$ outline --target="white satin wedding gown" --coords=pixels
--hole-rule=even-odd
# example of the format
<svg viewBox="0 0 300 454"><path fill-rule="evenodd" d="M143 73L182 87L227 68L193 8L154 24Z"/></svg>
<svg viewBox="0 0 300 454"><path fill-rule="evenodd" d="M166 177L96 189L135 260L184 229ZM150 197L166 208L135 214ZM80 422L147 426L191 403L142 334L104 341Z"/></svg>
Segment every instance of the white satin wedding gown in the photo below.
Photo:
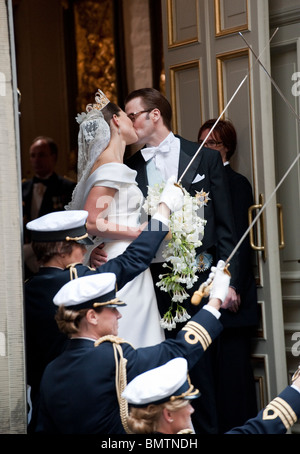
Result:
<svg viewBox="0 0 300 454"><path fill-rule="evenodd" d="M135 348L151 346L161 342L165 339L163 330L160 326L160 315L158 309L151 273L148 269L126 284L117 294L120 299L124 301L127 305L118 309L123 316L119 320L119 336L132 344ZM91 188L95 186L102 186L117 189L113 200L98 199L98 206L105 206L108 201L109 206L104 215L110 222L125 226L138 226L140 219L140 212L143 201L143 195L135 182L136 172L125 165L120 163L109 163L101 166L92 173L87 180L85 190L84 199L85 201ZM112 240L108 238L102 238L98 237L96 243L105 243L104 249L108 255L108 259L113 258L123 253L131 241L129 240Z"/></svg>

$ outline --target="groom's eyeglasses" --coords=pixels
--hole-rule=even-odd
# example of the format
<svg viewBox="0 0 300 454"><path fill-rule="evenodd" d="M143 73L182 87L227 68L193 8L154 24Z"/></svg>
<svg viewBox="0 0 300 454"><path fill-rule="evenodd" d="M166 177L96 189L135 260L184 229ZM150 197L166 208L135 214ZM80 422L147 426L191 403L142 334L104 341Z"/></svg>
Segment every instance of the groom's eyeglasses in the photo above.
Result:
<svg viewBox="0 0 300 454"><path fill-rule="evenodd" d="M141 115L143 113L149 112L153 109L147 109L149 110L144 110L136 112L130 113L127 115L130 120L134 123L137 117Z"/></svg>

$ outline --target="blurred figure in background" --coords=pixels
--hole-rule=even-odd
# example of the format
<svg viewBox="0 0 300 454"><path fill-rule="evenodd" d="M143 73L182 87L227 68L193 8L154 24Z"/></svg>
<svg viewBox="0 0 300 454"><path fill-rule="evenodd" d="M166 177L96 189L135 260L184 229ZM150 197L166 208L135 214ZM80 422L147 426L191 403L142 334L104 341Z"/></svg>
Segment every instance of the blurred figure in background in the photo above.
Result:
<svg viewBox="0 0 300 454"><path fill-rule="evenodd" d="M218 407L218 412L220 428L220 432L224 433L232 428L245 423L249 418L254 417L257 413L255 386L251 362L251 338L258 322L257 295L256 285L252 268L252 252L248 236L239 247L239 255L240 265L238 270L239 306L237 311L233 311L229 308L221 309L221 319L224 329L220 337L214 345L215 353L216 400ZM248 209L253 203L252 187L246 177L234 171L230 165L230 159L236 150L237 140L236 130L231 122L227 120L220 120L206 141L205 146L219 151L223 162L229 185L232 203L234 221L238 241L243 236L248 227ZM216 118L205 122L201 127L198 134L198 142L202 143L216 122Z"/></svg>
<svg viewBox="0 0 300 454"><path fill-rule="evenodd" d="M30 162L34 176L31 179L22 181L22 196L23 210L24 232L24 245L25 277L28 277L38 271L38 266L30 244L31 241L29 232L25 228L26 223L50 212L63 210L65 205L71 200L73 190L75 186L74 182L55 173L55 168L57 161L58 153L58 149L57 145L52 138L44 136L38 136L33 141L30 147L29 152Z"/></svg>

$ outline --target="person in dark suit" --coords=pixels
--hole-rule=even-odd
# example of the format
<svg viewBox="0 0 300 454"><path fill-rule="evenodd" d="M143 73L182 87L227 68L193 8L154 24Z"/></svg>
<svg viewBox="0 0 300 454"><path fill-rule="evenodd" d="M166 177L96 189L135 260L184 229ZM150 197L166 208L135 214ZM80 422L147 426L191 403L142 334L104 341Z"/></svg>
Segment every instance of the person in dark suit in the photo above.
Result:
<svg viewBox="0 0 300 454"><path fill-rule="evenodd" d="M187 359L190 368L218 335L222 328L218 320L220 307L227 294L230 278L224 271L225 262L220 262L217 267L211 270L214 276L213 284L209 301L178 334L176 339L168 339L157 345L135 349L123 339L118 338L118 320L121 316L117 308L125 304L116 297L116 276L112 273L104 273L73 280L64 285L54 297L54 304L58 306L57 321L60 329L71 337L68 347L63 353L47 366L41 382L41 402L37 428L37 432L63 434L123 434L127 432L126 418L128 413L126 402L122 397L122 392L127 382L131 381L136 375L165 363L173 358L182 357Z"/></svg>
<svg viewBox="0 0 300 454"><path fill-rule="evenodd" d="M64 348L67 338L58 329L55 319L56 308L53 303L53 297L64 284L70 280L87 275L108 272L116 273L118 289L122 288L125 284L147 268L165 235L168 231L168 220L169 212L168 207L173 210L172 198L176 197L176 209L179 209L182 191L173 185L173 187L168 186L163 194L157 214L153 216L147 227L129 247L122 254L96 269L91 268L82 264L87 245L93 243L88 237L86 229L87 211L79 210L52 212L26 224L32 235L32 246L38 262L42 265L37 273L25 282L24 289L25 296L26 349L27 382L31 389L31 398L33 409L33 416L29 431L34 429L40 381L46 365L56 357Z"/></svg>
<svg viewBox="0 0 300 454"><path fill-rule="evenodd" d="M130 93L125 100L125 111L133 122L138 138L136 145L146 146L127 159L126 164L137 172L136 180L145 197L147 197L148 185L152 186L158 181L166 181L170 174L176 175L179 179L199 148L199 144L174 135L171 130L172 109L167 99L157 90L150 88L145 88ZM215 263L220 259L226 261L236 244L236 238L228 185L220 156L217 150L203 148L181 180L182 186L193 196L199 191L203 190L209 198L207 204L204 208L204 217L207 222L201 247L197 250L199 266L198 279L190 294L207 279L211 263ZM213 377L209 362L209 355L204 355L199 364L191 372L191 376L196 387L200 389L201 395L197 402L193 420L197 430L206 433L217 433L218 429L216 419L214 394L212 389ZM235 255L230 263L231 285L226 304L234 310L238 310L237 292L239 292L237 279L238 255ZM162 316L170 308L171 300L169 294L156 288L156 292L159 309ZM158 253L150 268L154 282L159 282L159 275L164 274L163 259ZM183 303L191 316L196 312L197 308L188 301ZM166 332L166 337L172 337L176 336L176 330ZM205 367L206 373L202 373Z"/></svg>
<svg viewBox="0 0 300 454"><path fill-rule="evenodd" d="M38 136L33 141L30 147L29 152L30 162L34 176L31 179L22 181L22 194L23 212L24 234L24 244L29 246L24 246L24 256L26 268L26 276L30 276L32 273L37 271L38 267L34 259L34 255L30 246L30 233L25 229L26 223L50 212L63 210L65 206L71 199L76 183L55 173L55 167L57 162L58 150L57 145L52 138L44 136Z"/></svg>
<svg viewBox="0 0 300 454"><path fill-rule="evenodd" d="M239 292L238 298L240 302L238 311L233 312L228 308L221 309L222 314L221 318L224 329L218 341L214 346L216 353L216 377L220 377L217 381L217 400L220 429L223 432L242 424L250 418L254 417L257 413L255 385L251 363L251 339L258 322L257 289L252 267L253 263L252 252L248 235L239 248L239 258L240 264L237 275ZM233 217L238 239L242 238L248 227L248 208L253 205L252 187L246 177L234 171L230 165L230 159L235 152L237 143L237 136L233 124L227 120L220 120L213 130L205 145L218 151L221 155L229 186L233 210ZM216 123L216 119L212 119L205 122L201 127L198 134L198 139L200 143L206 138L208 133Z"/></svg>

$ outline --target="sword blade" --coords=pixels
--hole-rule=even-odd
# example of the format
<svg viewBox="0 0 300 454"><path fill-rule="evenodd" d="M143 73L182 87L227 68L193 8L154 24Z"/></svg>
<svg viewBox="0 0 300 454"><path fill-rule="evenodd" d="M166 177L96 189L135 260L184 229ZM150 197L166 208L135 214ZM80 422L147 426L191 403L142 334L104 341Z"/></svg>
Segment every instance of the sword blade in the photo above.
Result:
<svg viewBox="0 0 300 454"><path fill-rule="evenodd" d="M217 119L215 123L210 130L202 143L189 163L180 177L178 181L178 184L180 184L182 179L204 146L205 143L213 131L224 114L227 110L239 91L249 76L254 66L259 60L261 56L269 45L272 40L279 29L278 27L277 27L269 40L269 41L262 51L256 59L248 70L247 73L238 86L221 113Z"/></svg>
<svg viewBox="0 0 300 454"><path fill-rule="evenodd" d="M292 112L298 121L299 123L300 119L297 113L294 108L290 103L281 90L271 75L263 64L260 59L261 58L257 56L253 49L249 44L241 32L239 32L240 37L241 36L245 43L256 59L256 60L269 78L272 84L278 93L289 108Z"/></svg>
<svg viewBox="0 0 300 454"><path fill-rule="evenodd" d="M288 169L275 188L255 217L237 244L226 261L226 264L228 264L237 251L244 240L261 215L268 205L279 188L285 180L288 175L292 169L299 159L300 158L300 154L297 154L296 158L294 160Z"/></svg>
<svg viewBox="0 0 300 454"><path fill-rule="evenodd" d="M263 206L259 211L239 241L226 261L228 264L230 261L257 221L262 213L266 208L274 196L293 168L298 161L300 157L300 153L298 153L293 161L267 200ZM242 38L256 59L256 60L260 65L269 78L274 87L279 94L283 100L287 105L299 123L300 123L300 117L295 110L288 100L284 95L270 74L255 53L244 37L240 31L239 34Z"/></svg>

